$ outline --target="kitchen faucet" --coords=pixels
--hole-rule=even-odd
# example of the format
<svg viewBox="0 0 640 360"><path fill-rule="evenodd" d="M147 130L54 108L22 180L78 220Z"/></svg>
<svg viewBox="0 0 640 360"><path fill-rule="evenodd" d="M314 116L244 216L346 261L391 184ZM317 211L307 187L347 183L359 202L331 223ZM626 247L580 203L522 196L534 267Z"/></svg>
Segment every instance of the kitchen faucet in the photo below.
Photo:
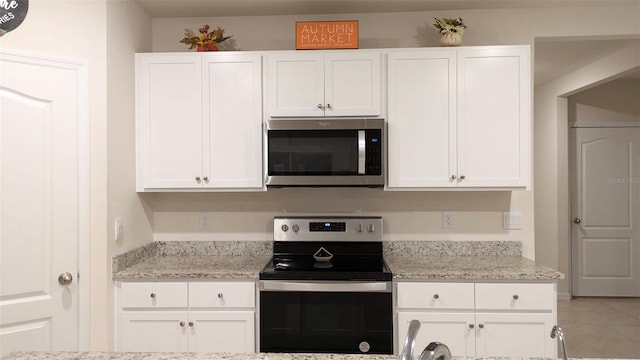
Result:
<svg viewBox="0 0 640 360"><path fill-rule="evenodd" d="M563 360L567 360L568 359L564 339L564 335L562 330L559 326L555 325L554 325L552 329L550 334L551 338L555 338L557 336L559 344L561 348L563 359Z"/></svg>
<svg viewBox="0 0 640 360"><path fill-rule="evenodd" d="M410 323L406 338L405 339L404 345L399 357L399 360L413 360L413 356L417 334L420 328L421 324L418 320L412 320ZM449 349L445 344L437 342L431 342L423 351L418 360L451 360L452 357Z"/></svg>
<svg viewBox="0 0 640 360"><path fill-rule="evenodd" d="M413 360L413 356L416 338L421 325L419 321L414 319L410 322L409 327L402 351L400 355L399 360Z"/></svg>
<svg viewBox="0 0 640 360"><path fill-rule="evenodd" d="M438 342L431 342L423 351L418 360L451 360L452 357L449 348L445 344Z"/></svg>

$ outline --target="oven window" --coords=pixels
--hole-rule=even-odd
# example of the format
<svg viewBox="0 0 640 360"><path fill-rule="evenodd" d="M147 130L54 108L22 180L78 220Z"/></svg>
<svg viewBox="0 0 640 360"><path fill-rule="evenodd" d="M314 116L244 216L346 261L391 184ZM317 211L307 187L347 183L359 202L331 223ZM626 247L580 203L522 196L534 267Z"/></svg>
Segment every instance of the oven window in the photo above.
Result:
<svg viewBox="0 0 640 360"><path fill-rule="evenodd" d="M364 341L369 345L369 354L392 354L392 293L328 292L271 292L263 291L260 296L260 328L260 352L312 352L335 353L361 353L360 346Z"/></svg>
<svg viewBox="0 0 640 360"><path fill-rule="evenodd" d="M268 135L268 175L358 175L358 130L269 130Z"/></svg>

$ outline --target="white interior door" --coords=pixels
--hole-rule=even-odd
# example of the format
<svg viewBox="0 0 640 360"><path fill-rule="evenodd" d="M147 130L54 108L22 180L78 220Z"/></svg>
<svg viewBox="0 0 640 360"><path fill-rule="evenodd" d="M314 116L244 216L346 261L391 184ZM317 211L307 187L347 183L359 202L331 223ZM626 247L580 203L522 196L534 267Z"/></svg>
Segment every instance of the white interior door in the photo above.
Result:
<svg viewBox="0 0 640 360"><path fill-rule="evenodd" d="M640 127L627 127L623 128L572 128L572 169L573 181L572 198L572 292L574 296L640 296Z"/></svg>
<svg viewBox="0 0 640 360"><path fill-rule="evenodd" d="M85 179L79 179L79 170L86 154L79 155L79 121L82 115L81 95L82 71L79 65L0 54L0 355L19 350L78 350L78 237L84 230L78 221L86 210L78 189L83 187ZM65 286L58 281L59 275L69 273L72 279Z"/></svg>

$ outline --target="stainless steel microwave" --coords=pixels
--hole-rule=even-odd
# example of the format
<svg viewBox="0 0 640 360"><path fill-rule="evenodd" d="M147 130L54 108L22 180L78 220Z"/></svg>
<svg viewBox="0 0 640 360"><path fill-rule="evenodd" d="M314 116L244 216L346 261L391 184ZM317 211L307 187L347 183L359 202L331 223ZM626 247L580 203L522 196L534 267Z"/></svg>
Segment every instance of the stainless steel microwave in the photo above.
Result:
<svg viewBox="0 0 640 360"><path fill-rule="evenodd" d="M327 119L307 119L286 119L268 120L265 127L266 165L265 183L269 187L304 186L351 186L380 187L384 185L384 159L385 123L384 119L353 118Z"/></svg>

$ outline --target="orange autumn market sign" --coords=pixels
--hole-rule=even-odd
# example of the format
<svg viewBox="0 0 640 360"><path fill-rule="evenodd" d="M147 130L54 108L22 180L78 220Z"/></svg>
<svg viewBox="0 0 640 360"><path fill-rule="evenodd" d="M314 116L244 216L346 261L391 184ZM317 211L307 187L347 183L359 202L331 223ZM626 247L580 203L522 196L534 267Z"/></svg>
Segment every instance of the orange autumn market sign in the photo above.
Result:
<svg viewBox="0 0 640 360"><path fill-rule="evenodd" d="M307 49L358 49L358 20L350 21L326 21L296 22L296 49L300 50Z"/></svg>

